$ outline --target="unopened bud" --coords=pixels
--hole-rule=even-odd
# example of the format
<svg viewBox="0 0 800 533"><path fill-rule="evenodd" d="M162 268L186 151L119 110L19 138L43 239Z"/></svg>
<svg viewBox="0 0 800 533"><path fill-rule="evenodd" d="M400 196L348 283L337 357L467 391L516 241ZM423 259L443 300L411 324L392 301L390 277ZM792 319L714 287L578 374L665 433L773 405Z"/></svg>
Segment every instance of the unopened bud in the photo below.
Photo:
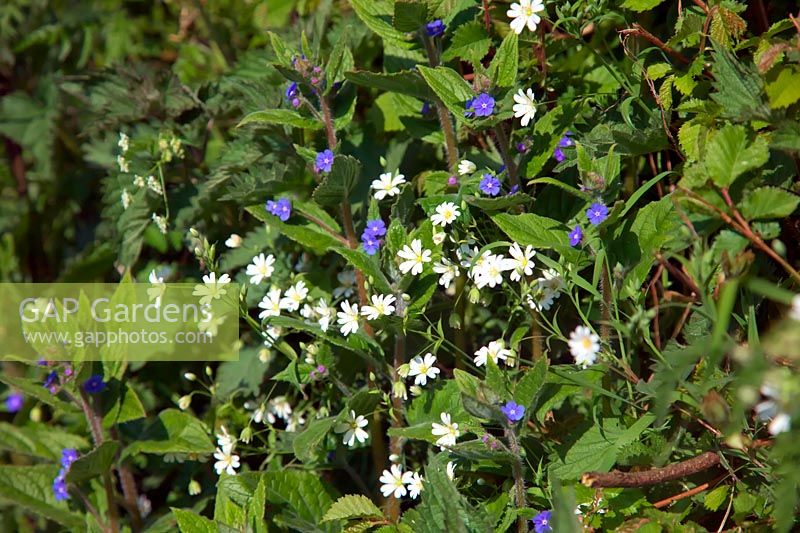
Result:
<svg viewBox="0 0 800 533"><path fill-rule="evenodd" d="M178 405L181 410L185 410L189 408L191 403L191 396L189 395L184 395L179 399L178 404Z"/></svg>
<svg viewBox="0 0 800 533"><path fill-rule="evenodd" d="M189 381L194 381L196 380L196 376L194 373L188 372L186 373L184 373L184 378Z"/></svg>

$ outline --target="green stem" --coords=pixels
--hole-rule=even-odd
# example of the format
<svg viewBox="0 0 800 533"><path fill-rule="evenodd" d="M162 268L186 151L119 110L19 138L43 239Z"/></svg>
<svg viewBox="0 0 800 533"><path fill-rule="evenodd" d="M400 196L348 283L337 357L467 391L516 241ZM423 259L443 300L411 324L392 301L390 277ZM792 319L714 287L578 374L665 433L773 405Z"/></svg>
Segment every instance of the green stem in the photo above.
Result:
<svg viewBox="0 0 800 533"><path fill-rule="evenodd" d="M498 124L493 130L496 136L499 149L508 173L511 184L520 188L521 184L518 175L518 170L515 162L510 152L509 140L501 124Z"/></svg>
<svg viewBox="0 0 800 533"><path fill-rule="evenodd" d="M512 467L512 473L514 478L515 496L515 504L518 509L526 508L526 502L524 481L522 469L523 465L521 455L521 451L518 440L513 428L507 427L504 431L508 442L510 451L513 456ZM527 523L524 517L518 515L517 522L518 533L524 533L528 531Z"/></svg>
<svg viewBox="0 0 800 533"><path fill-rule="evenodd" d="M102 424L100 418L91 406L90 399L87 394L83 389L79 389L80 393L80 406L84 413L90 428L96 448L103 444L105 440L102 428ZM112 533L119 533L119 519L111 474L108 470L103 473L103 482L107 500L108 512L108 530Z"/></svg>
<svg viewBox="0 0 800 533"><path fill-rule="evenodd" d="M449 171L454 174L457 170L459 159L457 143L455 131L453 124L450 118L449 112L443 102L437 97L435 103L437 114L445 139L445 147ZM434 46L433 40L426 36L422 36L427 53L429 64L434 69L439 63L438 51Z"/></svg>

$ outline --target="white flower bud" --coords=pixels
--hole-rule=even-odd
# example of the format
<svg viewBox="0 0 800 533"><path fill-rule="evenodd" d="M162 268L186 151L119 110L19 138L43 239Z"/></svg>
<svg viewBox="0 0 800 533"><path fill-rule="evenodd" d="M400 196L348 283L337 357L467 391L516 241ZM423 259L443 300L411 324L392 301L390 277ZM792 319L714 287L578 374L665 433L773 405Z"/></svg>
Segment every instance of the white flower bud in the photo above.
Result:
<svg viewBox="0 0 800 533"><path fill-rule="evenodd" d="M184 378L188 381L194 381L196 380L196 376L194 373L188 372L184 374Z"/></svg>
<svg viewBox="0 0 800 533"><path fill-rule="evenodd" d="M191 396L189 395L184 395L179 399L178 404L178 405L181 410L185 410L188 409L191 403Z"/></svg>

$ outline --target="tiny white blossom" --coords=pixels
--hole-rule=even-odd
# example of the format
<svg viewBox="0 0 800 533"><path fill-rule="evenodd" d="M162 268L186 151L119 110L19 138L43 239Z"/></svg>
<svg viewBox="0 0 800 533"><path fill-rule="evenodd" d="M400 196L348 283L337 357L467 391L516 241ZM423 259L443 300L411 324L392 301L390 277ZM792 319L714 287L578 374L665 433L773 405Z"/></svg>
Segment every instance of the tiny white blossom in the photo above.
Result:
<svg viewBox="0 0 800 533"><path fill-rule="evenodd" d="M527 302L529 306L532 309L538 312L545 310L549 310L552 306L556 297L560 294L559 293L543 289L535 292L534 294L527 297Z"/></svg>
<svg viewBox="0 0 800 533"><path fill-rule="evenodd" d="M313 311L318 315L318 322L323 332L326 332L335 313L335 309L331 308L324 299L320 299L315 307L313 307Z"/></svg>
<svg viewBox="0 0 800 533"><path fill-rule="evenodd" d="M127 161L124 156L120 155L117 156L117 161L119 168L121 172L125 173L129 172L129 165Z"/></svg>
<svg viewBox="0 0 800 533"><path fill-rule="evenodd" d="M348 336L349 334L354 333L359 330L359 309L357 304L350 304L347 300L340 303L342 311L337 312L338 322L341 326L340 331L344 336Z"/></svg>
<svg viewBox="0 0 800 533"><path fill-rule="evenodd" d="M455 462L453 461L449 461L446 466L446 474L451 481L455 479Z"/></svg>
<svg viewBox="0 0 800 533"><path fill-rule="evenodd" d="M534 117L536 113L536 103L533 91L529 88L526 93L521 88L518 93L513 96L515 102L516 102L513 108L515 118L520 118L521 127L526 127Z"/></svg>
<svg viewBox="0 0 800 533"><path fill-rule="evenodd" d="M231 281L229 274L224 274L217 279L216 273L211 271L208 275L202 276L203 284L199 284L194 287L193 296L200 296L200 304L209 304L213 299L218 299L225 295L227 291L222 287Z"/></svg>
<svg viewBox="0 0 800 533"><path fill-rule="evenodd" d="M553 269L548 269L543 271L542 272L542 277L536 279L535 282L539 287L559 294L564 285L564 279Z"/></svg>
<svg viewBox="0 0 800 533"><path fill-rule="evenodd" d="M229 434L227 430L224 426L220 426L221 433L216 435L217 442L218 448L232 448L235 443L235 439Z"/></svg>
<svg viewBox="0 0 800 533"><path fill-rule="evenodd" d="M192 399L190 395L185 395L181 397L180 397L178 401L178 405L181 410L185 410L189 408L191 403Z"/></svg>
<svg viewBox="0 0 800 533"><path fill-rule="evenodd" d="M432 251L422 248L422 242L418 239L414 239L410 246L406 245L397 253L398 257L405 260L399 264L399 268L403 274L411 273L413 275L419 275L423 270L424 263L431 262Z"/></svg>
<svg viewBox="0 0 800 533"><path fill-rule="evenodd" d="M118 146L123 154L129 150L129 136L123 132L120 132L118 142Z"/></svg>
<svg viewBox="0 0 800 533"><path fill-rule="evenodd" d="M168 229L167 224L167 220L165 217L152 213L151 217L153 221L156 225L159 230L162 234L166 234Z"/></svg>
<svg viewBox="0 0 800 533"><path fill-rule="evenodd" d="M462 160L458 166L458 171L459 175L468 175L473 173L477 170L477 166L472 162L468 160Z"/></svg>
<svg viewBox="0 0 800 533"><path fill-rule="evenodd" d="M513 257L505 260L505 266L511 271L510 278L513 281L520 281L523 275L528 276L532 275L535 264L532 259L536 254L535 250L529 244L523 252L518 243L514 243L509 249L509 254Z"/></svg>
<svg viewBox="0 0 800 533"><path fill-rule="evenodd" d="M120 196L120 200L123 207L123 209L127 210L132 200L132 197L127 189L125 188L122 192Z"/></svg>
<svg viewBox="0 0 800 533"><path fill-rule="evenodd" d="M305 423L305 419L300 413L295 413L290 416L287 422L286 429L287 432L298 432Z"/></svg>
<svg viewBox="0 0 800 533"><path fill-rule="evenodd" d="M334 428L335 433L344 433L343 442L346 446L352 447L356 440L360 443L364 443L370 435L363 428L368 425L367 419L362 415L356 416L355 410L351 410L347 421L337 424Z"/></svg>
<svg viewBox="0 0 800 533"><path fill-rule="evenodd" d="M440 414L441 424L437 423L432 423L432 435L440 437L436 442L437 446L444 447L456 445L456 440L460 435L457 423L451 423L451 418L450 414L444 412Z"/></svg>
<svg viewBox="0 0 800 533"><path fill-rule="evenodd" d="M433 265L433 271L438 274L440 274L439 283L441 285L447 290L450 286L451 282L459 275L459 270L457 266L446 258L443 257Z"/></svg>
<svg viewBox="0 0 800 533"><path fill-rule="evenodd" d="M261 319L273 316L280 316L281 312L281 290L276 288L269 291L258 304L259 308L263 309L258 316Z"/></svg>
<svg viewBox="0 0 800 533"><path fill-rule="evenodd" d="M768 430L770 434L774 436L789 430L791 426L791 417L787 413L781 412L776 415L768 425Z"/></svg>
<svg viewBox="0 0 800 533"><path fill-rule="evenodd" d="M480 259L473 267L472 272L472 276L476 286L480 289L488 286L492 288L503 283L503 279L502 272L512 269L504 256L500 254L495 254L487 253L482 255Z"/></svg>
<svg viewBox="0 0 800 533"><path fill-rule="evenodd" d="M217 448L215 452L214 457L217 461L214 466L218 476L221 475L223 471L230 475L236 475L236 470L240 465L240 461L239 456L233 454L232 447L226 447L222 448Z"/></svg>
<svg viewBox="0 0 800 533"><path fill-rule="evenodd" d="M242 243L242 237L237 234L231 234L227 240L224 243L227 247L232 249L240 247Z"/></svg>
<svg viewBox="0 0 800 533"><path fill-rule="evenodd" d="M442 232L437 232L432 234L432 239L435 245L439 245L443 243L447 236L446 233Z"/></svg>
<svg viewBox="0 0 800 533"><path fill-rule="evenodd" d="M162 195L163 191L162 187L160 183L154 176L151 175L147 177L146 186L152 191L158 195Z"/></svg>
<svg viewBox="0 0 800 533"><path fill-rule="evenodd" d="M474 353L475 357L474 360L476 366L486 366L488 358L498 365L501 360L505 362L512 355L509 349L505 348L505 342L501 339L492 341L486 346L482 347Z"/></svg>
<svg viewBox="0 0 800 533"><path fill-rule="evenodd" d="M304 282L305 281L300 280L288 289L280 302L281 308L291 312L297 311L307 296L309 291Z"/></svg>
<svg viewBox="0 0 800 533"><path fill-rule="evenodd" d="M278 396L271 399L268 405L268 410L267 419L271 424L275 422L275 416L288 422L293 411L291 405L288 401L285 396Z"/></svg>
<svg viewBox="0 0 800 533"><path fill-rule="evenodd" d="M365 316L369 320L376 320L381 316L390 316L395 310L395 306L393 305L396 300L395 296L391 295L373 295L371 298L372 305L364 305L361 309L361 314Z"/></svg>
<svg viewBox="0 0 800 533"><path fill-rule="evenodd" d="M144 188L145 186L145 181L143 177L138 175L135 175L132 181L133 185L137 187L138 188Z"/></svg>
<svg viewBox="0 0 800 533"><path fill-rule="evenodd" d="M390 470L384 470L379 479L382 484L380 490L384 497L388 497L392 495L396 498L401 498L407 494L407 490L406 485L412 481L413 474L410 472L403 472L402 467L397 464L392 464Z"/></svg>
<svg viewBox="0 0 800 533"><path fill-rule="evenodd" d="M536 31L537 25L541 22L541 18L537 13L544 11L543 0L519 0L519 3L512 3L507 13L508 18L513 19L510 24L512 30L520 35L526 26L531 31Z"/></svg>
<svg viewBox="0 0 800 533"><path fill-rule="evenodd" d="M452 202L445 202L435 207L435 214L431 216L431 220L434 225L445 227L455 221L457 217L461 215L459 208Z"/></svg>
<svg viewBox="0 0 800 533"><path fill-rule="evenodd" d="M407 484L408 489L410 498L416 499L423 490L423 483L424 479L420 476L418 472L414 472L411 477Z"/></svg>
<svg viewBox="0 0 800 533"><path fill-rule="evenodd" d="M791 307L789 315L792 320L800 321L800 294L794 296L791 303Z"/></svg>
<svg viewBox="0 0 800 533"><path fill-rule="evenodd" d="M409 368L408 375L416 378L414 384L416 385L426 386L428 378L432 379L436 379L440 372L440 369L435 366L437 358L430 353L426 353L424 357L418 356L414 357L409 363Z"/></svg>
<svg viewBox="0 0 800 533"><path fill-rule="evenodd" d="M400 193L399 186L406 182L404 175L402 174L393 175L391 172L380 174L379 179L373 181L371 185L372 189L375 189L374 198L379 201L384 199L386 196L392 197Z"/></svg>
<svg viewBox="0 0 800 533"><path fill-rule="evenodd" d="M266 256L262 253L252 259L252 263L247 265L246 275L250 277L250 284L257 285L272 276L274 269L275 257L271 254Z"/></svg>
<svg viewBox="0 0 800 533"><path fill-rule="evenodd" d="M595 363L598 354L600 350L599 337L589 328L585 326L578 326L570 335L570 339L568 343L571 353L574 358L576 363L584 369Z"/></svg>

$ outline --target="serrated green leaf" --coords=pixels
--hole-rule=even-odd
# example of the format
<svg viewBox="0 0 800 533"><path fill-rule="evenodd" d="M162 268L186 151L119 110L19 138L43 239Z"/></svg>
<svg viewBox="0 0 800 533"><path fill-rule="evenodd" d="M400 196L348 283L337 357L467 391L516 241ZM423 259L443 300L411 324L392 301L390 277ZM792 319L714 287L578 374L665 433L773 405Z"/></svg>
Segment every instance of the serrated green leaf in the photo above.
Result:
<svg viewBox="0 0 800 533"><path fill-rule="evenodd" d="M787 217L793 213L800 202L800 196L776 187L762 187L749 192L741 204L740 209L743 216L748 220L782 218Z"/></svg>
<svg viewBox="0 0 800 533"><path fill-rule="evenodd" d="M721 106L723 117L742 122L754 119L769 120L770 116L770 110L763 98L763 80L751 67L742 65L732 53L714 43L715 48L714 61L712 65L712 70L715 80L713 84L716 91L710 97Z"/></svg>
<svg viewBox="0 0 800 533"><path fill-rule="evenodd" d="M413 32L418 30L428 21L428 11L427 4L419 0L396 0L394 6L394 15L393 22L396 29L402 32Z"/></svg>
<svg viewBox="0 0 800 533"><path fill-rule="evenodd" d="M665 0L625 0L621 6L636 12L642 12L650 10L656 7L661 4Z"/></svg>
<svg viewBox="0 0 800 533"><path fill-rule="evenodd" d="M729 489L728 485L720 485L705 495L704 500L704 506L711 511L717 511L727 498Z"/></svg>
<svg viewBox="0 0 800 533"><path fill-rule="evenodd" d="M480 22L474 21L459 26L455 31L451 43L443 53L442 57L443 61L450 61L457 58L463 59L467 61L479 62L487 54L491 44L491 40L484 27Z"/></svg>
<svg viewBox="0 0 800 533"><path fill-rule="evenodd" d="M282 125L314 130L321 129L323 125L320 121L310 118L304 117L295 111L286 109L268 109L254 112L245 116L237 125L237 128L248 124L265 125Z"/></svg>
<svg viewBox="0 0 800 533"><path fill-rule="evenodd" d="M347 201L351 192L357 183L361 172L361 163L355 158L350 156L336 155L331 170L323 179L314 191L313 196L314 200L321 206L335 206Z"/></svg>
<svg viewBox="0 0 800 533"><path fill-rule="evenodd" d="M766 85L766 92L772 109L777 109L789 106L800 100L800 69L796 68L784 68L779 74L775 80Z"/></svg>
<svg viewBox="0 0 800 533"><path fill-rule="evenodd" d="M67 481L73 483L79 483L100 476L104 473L109 471L115 459L116 454L119 448L119 442L115 441L105 441L98 447L86 454L79 457L71 466L67 475Z"/></svg>
<svg viewBox="0 0 800 533"><path fill-rule="evenodd" d="M103 418L102 423L104 428L109 428L117 424L123 423L143 418L146 416L144 406L133 388L127 383L122 384L117 380L112 380L103 395L104 403Z"/></svg>
<svg viewBox="0 0 800 533"><path fill-rule="evenodd" d="M435 68L419 65L418 69L428 85L444 104L457 116L463 116L466 102L475 96L469 84L455 71L449 68L440 66Z"/></svg>
<svg viewBox="0 0 800 533"><path fill-rule="evenodd" d="M525 370L523 375L517 382L515 387L513 396L515 401L524 407L528 416L534 407L534 403L541 392L547 376L548 362L548 358L540 358L534 362L533 366Z"/></svg>
<svg viewBox="0 0 800 533"><path fill-rule="evenodd" d="M393 45L407 49L414 45L406 41L406 34L394 28L388 21L392 20L394 13L394 2L387 0L349 0L357 15L364 23L368 28Z"/></svg>
<svg viewBox="0 0 800 533"><path fill-rule="evenodd" d="M60 458L62 449L67 448L79 449L88 447L89 443L85 438L65 432L57 428L38 423L29 423L24 426L20 427L4 422L0 422L0 449L12 452L55 460Z"/></svg>
<svg viewBox="0 0 800 533"><path fill-rule="evenodd" d="M218 533L218 528L215 522L192 511L184 509L172 508L170 509L177 522L178 527L181 533Z"/></svg>
<svg viewBox="0 0 800 533"><path fill-rule="evenodd" d="M62 401L57 396L52 394L46 389L42 385L41 381L37 381L32 379L13 376L4 373L0 373L0 381L21 392L27 397L32 397L45 404L69 413L78 413L80 410L76 405Z"/></svg>
<svg viewBox="0 0 800 533"><path fill-rule="evenodd" d="M708 176L718 187L728 187L741 175L750 170L755 169L765 164L769 157L769 150L766 140L762 137L757 137L752 143L748 141L744 126L726 126L717 133L708 144L705 156L705 168Z"/></svg>
<svg viewBox="0 0 800 533"><path fill-rule="evenodd" d="M345 78L355 84L367 87L379 89L385 91L400 93L424 100L433 100L434 94L430 89L423 78L417 72L409 70L390 73L378 73L366 71L353 71L345 73Z"/></svg>
<svg viewBox="0 0 800 533"><path fill-rule="evenodd" d="M363 495L347 495L341 497L329 507L322 519L323 522L335 520L346 520L361 517L383 517L383 513L373 502Z"/></svg>
<svg viewBox="0 0 800 533"><path fill-rule="evenodd" d="M148 426L139 439L128 445L123 452L122 458L140 453L163 454L171 453L198 454L212 454L214 450L207 428L200 420L189 414L173 409L166 409L160 413L155 421Z"/></svg>
<svg viewBox="0 0 800 533"><path fill-rule="evenodd" d="M0 465L0 502L20 506L40 516L56 522L72 530L77 530L85 526L84 518L80 515L69 511L68 502L56 500L52 489L53 480L59 472L59 468L55 465L21 466Z"/></svg>
<svg viewBox="0 0 800 533"><path fill-rule="evenodd" d="M313 419L302 432L297 435L293 441L293 449L295 454L301 461L308 462L314 459L320 444L333 426L336 420L336 418Z"/></svg>
<svg viewBox="0 0 800 533"><path fill-rule="evenodd" d="M519 41L518 35L514 32L509 32L504 39L491 62L488 70L489 76L495 87L513 87L516 82L517 73L518 69L519 55L518 45Z"/></svg>

